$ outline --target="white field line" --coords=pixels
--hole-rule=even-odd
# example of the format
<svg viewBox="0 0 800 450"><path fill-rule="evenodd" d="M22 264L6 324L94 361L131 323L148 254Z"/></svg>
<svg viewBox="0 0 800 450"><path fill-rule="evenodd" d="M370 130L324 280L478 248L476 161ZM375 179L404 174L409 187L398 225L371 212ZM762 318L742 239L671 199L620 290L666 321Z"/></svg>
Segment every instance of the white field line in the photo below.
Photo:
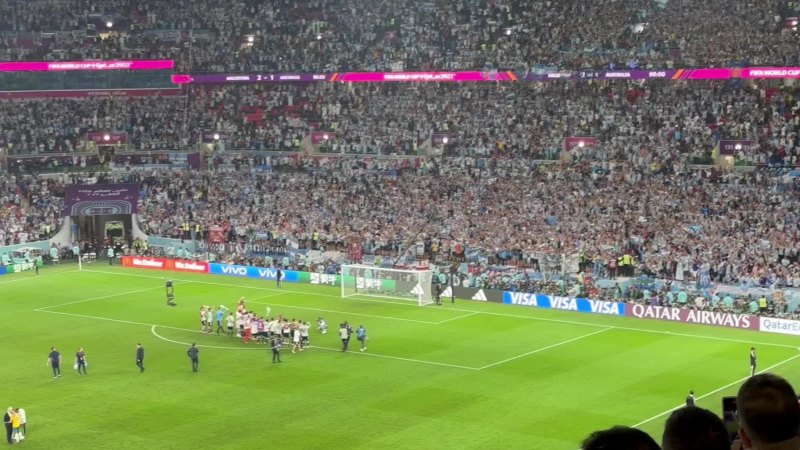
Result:
<svg viewBox="0 0 800 450"><path fill-rule="evenodd" d="M563 341L550 345L509 358L478 368L478 370L483 370L522 358L531 355L538 353L557 347L590 337L599 334L615 329L612 326L604 329L583 335Z"/></svg>
<svg viewBox="0 0 800 450"><path fill-rule="evenodd" d="M73 269L71 270L66 270L52 273L48 273L42 274L37 276L37 275L26 276L22 278L17 278L10 280L0 282L0 285L13 283L22 281L26 281L35 280L42 277L48 276L52 276L71 273L78 272L78 269ZM33 275L33 270L29 272ZM10 273L6 275L11 275Z"/></svg>
<svg viewBox="0 0 800 450"><path fill-rule="evenodd" d="M123 296L136 293L149 291L157 289L164 289L160 285L159 287L155 287L136 290L113 294L102 296L81 300L54 305L44 307L35 309L35 310L39 311L58 308L64 306L82 303L99 300Z"/></svg>
<svg viewBox="0 0 800 450"><path fill-rule="evenodd" d="M226 346L222 346L200 345L199 348L227 349L230 350L260 350L265 351L269 349L269 346L240 347ZM192 345L192 343L178 341L163 337L156 332L156 328L162 326L155 325L151 325L151 333L156 337L160 339L168 342L187 346L187 347ZM183 331L190 331L199 332L194 330L188 330L184 329ZM170 327L161 327L164 328L172 328Z"/></svg>
<svg viewBox="0 0 800 450"><path fill-rule="evenodd" d="M696 398L698 401L743 382L751 377L747 376L702 395ZM676 410L686 405L684 404L680 404L674 407L656 415L633 425L634 428L637 428L661 417L671 413ZM778 367L794 360L800 357L800 353L759 371L757 373L762 373L767 372Z"/></svg>
<svg viewBox="0 0 800 450"><path fill-rule="evenodd" d="M100 320L135 325L150 326L152 334L156 337L165 341L177 344L189 346L191 343L178 341L163 337L155 331L156 327L180 331L206 334L201 331L169 326L116 319L54 311L46 310L36 310L34 311L88 319ZM358 352L358 354L388 359L391 359L424 364L462 369L475 371L480 369L471 367L414 359L391 356L372 353L366 353ZM237 350L265 350L269 347L241 347L223 346L201 345L200 348L228 349ZM315 346L309 346L313 348L332 351L341 351L337 349Z"/></svg>
<svg viewBox="0 0 800 450"><path fill-rule="evenodd" d="M712 340L761 346L789 348L796 349L798 345L781 344L719 337L675 332L642 328L618 326L611 326L616 329L640 332L708 340ZM506 317L555 323L589 326L599 328L608 328L609 325L595 323L522 315L454 308L447 308L447 310L465 313L477 313L491 316ZM286 292L341 299L340 295L334 295L300 291L237 285L233 284L187 280L172 279L176 281L183 281L201 284L235 287L245 289ZM160 277L134 274L88 270L83 272L93 272L114 275L138 277L143 278L166 279L166 277ZM358 298L358 301L395 304L420 308L416 303L408 302L394 302L372 299Z"/></svg>
<svg viewBox="0 0 800 450"><path fill-rule="evenodd" d="M432 324L437 325L457 320L475 315L480 314L479 312L473 312L471 313L470 313L443 320L438 322L435 322Z"/></svg>
<svg viewBox="0 0 800 450"><path fill-rule="evenodd" d="M367 314L342 311L325 309L313 307L306 307L290 305L252 301L247 301L247 303L252 303L275 307L284 307L290 309L294 309L316 311L329 313L333 313L374 318L392 320L402 321L432 325L436 325L437 322L426 321L411 319L389 316L384 316Z"/></svg>
<svg viewBox="0 0 800 450"><path fill-rule="evenodd" d="M387 355L365 352L356 352L354 351L342 352L341 349L316 346L311 345L310 348L352 354L396 360L432 365L475 371L481 370L482 369L471 367L451 364L415 359L399 357Z"/></svg>

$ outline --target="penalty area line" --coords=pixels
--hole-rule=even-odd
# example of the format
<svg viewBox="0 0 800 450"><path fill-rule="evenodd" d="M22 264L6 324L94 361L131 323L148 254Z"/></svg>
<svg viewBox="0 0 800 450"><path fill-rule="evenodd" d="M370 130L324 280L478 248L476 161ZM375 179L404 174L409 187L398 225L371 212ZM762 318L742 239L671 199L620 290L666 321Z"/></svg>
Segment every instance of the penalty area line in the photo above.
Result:
<svg viewBox="0 0 800 450"><path fill-rule="evenodd" d="M39 311L43 311L48 310L70 305L94 301L128 295L136 293L144 292L159 289L164 289L160 286L158 287L153 287L119 293L96 297L53 305L35 309L35 310Z"/></svg>
<svg viewBox="0 0 800 450"><path fill-rule="evenodd" d="M732 382L698 397L695 399L698 401L713 395L738 384L742 383L750 378L750 376L748 376ZM673 412L674 411L685 406L683 403L672 408L633 425L634 428L637 428ZM767 372L792 361L800 357L800 354L786 359L757 372L759 374Z"/></svg>
<svg viewBox="0 0 800 450"><path fill-rule="evenodd" d="M590 337L599 334L615 329L614 327L609 327L604 329L576 337L550 345L519 355L509 358L479 368L476 370L484 370L493 367L528 356L535 354L557 347Z"/></svg>
<svg viewBox="0 0 800 450"><path fill-rule="evenodd" d="M224 349L231 350L268 350L270 347L244 347L222 346L216 346L202 344L197 347L202 348ZM151 333L156 337L167 342L178 344L191 347L192 343L185 342L173 340L162 336L156 332L156 328L160 326L157 325L151 325ZM196 330L181 329L169 327L163 327L165 328L176 329L184 331L195 332L199 332Z"/></svg>

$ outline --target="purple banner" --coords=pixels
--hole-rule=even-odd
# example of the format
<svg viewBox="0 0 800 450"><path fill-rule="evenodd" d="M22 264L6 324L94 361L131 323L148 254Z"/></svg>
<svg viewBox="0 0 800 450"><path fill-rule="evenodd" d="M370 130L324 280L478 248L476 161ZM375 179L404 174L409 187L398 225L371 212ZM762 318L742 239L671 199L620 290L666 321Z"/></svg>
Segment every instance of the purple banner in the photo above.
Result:
<svg viewBox="0 0 800 450"><path fill-rule="evenodd" d="M328 131L313 131L310 136L312 144L317 145L321 144L328 141L335 140L336 138L336 133Z"/></svg>
<svg viewBox="0 0 800 450"><path fill-rule="evenodd" d="M112 145L121 144L127 142L127 134L120 132L88 132L87 135L87 140L97 143L99 145Z"/></svg>
<svg viewBox="0 0 800 450"><path fill-rule="evenodd" d="M758 150L759 146L756 141L748 140L726 140L724 139L719 141L719 155L734 155L740 152L740 151L751 152Z"/></svg>
<svg viewBox="0 0 800 450"><path fill-rule="evenodd" d="M636 304L631 304L626 307L625 315L631 317L676 322L700 324L731 328L745 329L758 331L761 328L758 316L743 314L743 315L728 313L665 307Z"/></svg>
<svg viewBox="0 0 800 450"><path fill-rule="evenodd" d="M172 88L168 89L140 89L118 90L71 90L41 91L0 91L0 99L47 98L75 98L98 97L138 97L161 96L175 96L183 94L183 89L179 88Z"/></svg>
<svg viewBox="0 0 800 450"><path fill-rule="evenodd" d="M201 158L200 153L191 153L187 155L187 163L191 169L195 170L199 170L201 167Z"/></svg>
<svg viewBox="0 0 800 450"><path fill-rule="evenodd" d="M70 216L83 216L129 214L136 214L139 192L138 184L97 184L95 185L67 185L64 214Z"/></svg>
<svg viewBox="0 0 800 450"><path fill-rule="evenodd" d="M581 148L586 147L591 147L596 146L598 142L596 137L587 136L587 137L572 136L564 137L564 143L563 143L565 151L570 151L577 147Z"/></svg>
<svg viewBox="0 0 800 450"><path fill-rule="evenodd" d="M99 61L69 61L47 62L0 62L0 72L39 71L96 71L119 70L172 70L174 67L174 60L141 60L123 61L119 60Z"/></svg>
<svg viewBox="0 0 800 450"><path fill-rule="evenodd" d="M450 132L432 132L431 139L432 143L437 144L442 144L446 145L446 144L455 142L457 139L457 134Z"/></svg>

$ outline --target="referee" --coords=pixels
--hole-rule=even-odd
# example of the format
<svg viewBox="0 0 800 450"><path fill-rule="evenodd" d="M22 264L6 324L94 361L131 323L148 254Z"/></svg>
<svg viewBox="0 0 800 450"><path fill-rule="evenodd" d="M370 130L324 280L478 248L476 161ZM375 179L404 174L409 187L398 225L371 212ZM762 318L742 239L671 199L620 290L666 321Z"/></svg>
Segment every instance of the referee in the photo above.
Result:
<svg viewBox="0 0 800 450"><path fill-rule="evenodd" d="M281 363L280 354L280 350L282 343L280 337L275 336L271 341L272 359L272 363Z"/></svg>
<svg viewBox="0 0 800 450"><path fill-rule="evenodd" d="M139 368L140 369L140 373L144 372L145 369L143 365L144 355L144 349L140 343L137 343L136 350L136 364Z"/></svg>

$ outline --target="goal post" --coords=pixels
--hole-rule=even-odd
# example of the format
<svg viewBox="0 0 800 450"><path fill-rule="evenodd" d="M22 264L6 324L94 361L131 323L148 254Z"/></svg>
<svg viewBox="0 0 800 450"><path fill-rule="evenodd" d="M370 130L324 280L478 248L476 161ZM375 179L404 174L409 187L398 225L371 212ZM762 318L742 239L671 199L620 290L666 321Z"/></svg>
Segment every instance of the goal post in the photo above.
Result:
<svg viewBox="0 0 800 450"><path fill-rule="evenodd" d="M432 272L428 270L410 270L382 268L368 265L343 265L341 279L341 294L342 298L357 296L377 297L415 301L421 306L435 303L431 291Z"/></svg>

